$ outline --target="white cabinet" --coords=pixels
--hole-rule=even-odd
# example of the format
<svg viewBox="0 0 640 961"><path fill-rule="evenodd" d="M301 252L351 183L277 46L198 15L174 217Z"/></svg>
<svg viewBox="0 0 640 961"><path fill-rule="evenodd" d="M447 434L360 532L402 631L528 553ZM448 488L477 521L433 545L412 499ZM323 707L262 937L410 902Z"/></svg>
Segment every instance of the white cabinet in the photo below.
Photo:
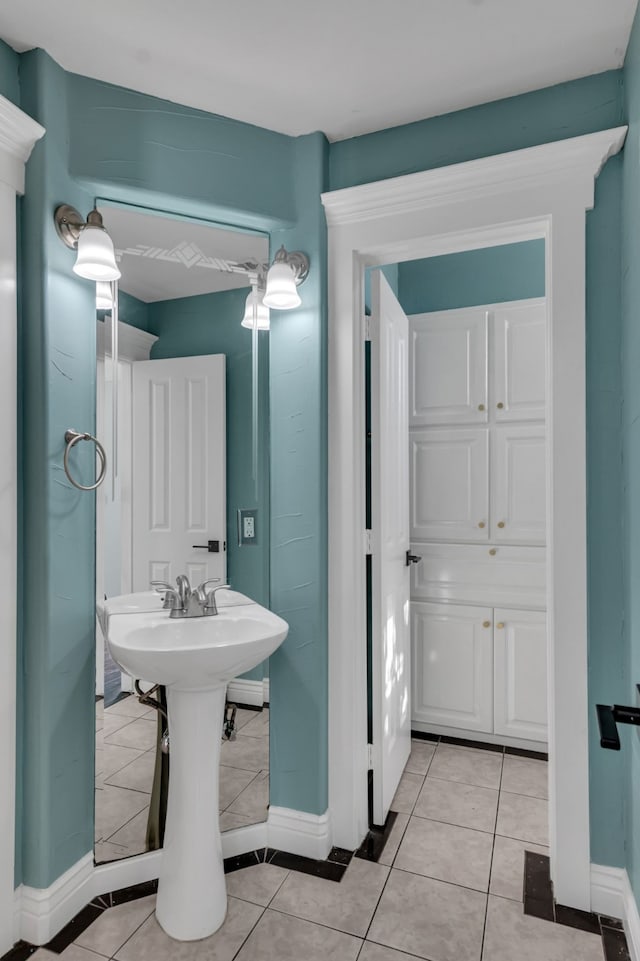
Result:
<svg viewBox="0 0 640 961"><path fill-rule="evenodd" d="M491 445L491 536L494 541L529 544L544 544L546 532L546 440L544 425L497 425L492 432Z"/></svg>
<svg viewBox="0 0 640 961"><path fill-rule="evenodd" d="M545 398L546 308L544 302L514 304L492 309L491 394L490 402L497 422L519 420L543 420L545 416Z"/></svg>
<svg viewBox="0 0 640 961"><path fill-rule="evenodd" d="M487 541L489 528L488 503L488 432L486 428L465 429L459 428L449 430L439 429L410 432L411 536L412 540L460 540Z"/></svg>
<svg viewBox="0 0 640 961"><path fill-rule="evenodd" d="M540 741L547 741L547 675L546 616L544 612L495 609L494 672L495 698L494 730L496 734Z"/></svg>
<svg viewBox="0 0 640 961"><path fill-rule="evenodd" d="M487 353L488 317L486 309L473 309L461 312L449 311L411 316L410 321L410 427L416 427L446 424L486 422L488 402L487 389Z"/></svg>
<svg viewBox="0 0 640 961"><path fill-rule="evenodd" d="M491 608L429 603L412 603L411 609L412 662L412 718L417 721L488 733L493 727L493 621Z"/></svg>

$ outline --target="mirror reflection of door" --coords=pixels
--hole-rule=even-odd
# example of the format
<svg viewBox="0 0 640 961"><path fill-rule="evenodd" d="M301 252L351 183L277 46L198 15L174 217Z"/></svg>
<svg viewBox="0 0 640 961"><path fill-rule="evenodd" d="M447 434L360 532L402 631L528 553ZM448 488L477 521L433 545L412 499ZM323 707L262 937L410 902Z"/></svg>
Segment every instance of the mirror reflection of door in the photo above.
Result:
<svg viewBox="0 0 640 961"><path fill-rule="evenodd" d="M194 584L214 577L264 604L269 604L268 454L268 334L241 327L252 276L251 267L268 261L268 238L105 204L101 210L115 245L122 276L119 289L119 360L117 366L117 477L108 476L96 499L96 862L137 855L161 845L170 757L161 749L167 726L162 714L136 696L135 681L144 692L153 686L154 680L124 676L111 659L103 637L102 606L103 598L149 589L149 580L171 580L185 572ZM266 820L268 800L268 662L230 683L226 697L235 710L231 740L223 737L219 798L210 799L219 811L222 831ZM113 374L110 311L98 311L97 432L113 465ZM251 511L255 537L239 544L239 510Z"/></svg>

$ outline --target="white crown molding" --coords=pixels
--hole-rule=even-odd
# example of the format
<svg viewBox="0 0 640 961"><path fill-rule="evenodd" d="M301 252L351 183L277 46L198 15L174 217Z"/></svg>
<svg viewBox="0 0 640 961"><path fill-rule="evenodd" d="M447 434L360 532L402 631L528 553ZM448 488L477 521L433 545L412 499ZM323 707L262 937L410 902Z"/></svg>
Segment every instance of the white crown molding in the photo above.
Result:
<svg viewBox="0 0 640 961"><path fill-rule="evenodd" d="M120 360L135 361L148 360L153 344L160 338L119 320L118 325L118 352ZM103 321L97 321L97 357L111 357L111 340L112 320L108 315Z"/></svg>
<svg viewBox="0 0 640 961"><path fill-rule="evenodd" d="M24 194L24 166L30 155L34 145L45 133L45 129L6 98L0 95L0 181L7 183L14 188L17 193Z"/></svg>
<svg viewBox="0 0 640 961"><path fill-rule="evenodd" d="M618 868L591 864L591 903L593 912L621 919L624 925L631 961L640 961L640 916L637 905L626 870Z"/></svg>
<svg viewBox="0 0 640 961"><path fill-rule="evenodd" d="M354 187L323 193L321 197L325 210L328 225L356 223L413 210L422 209L467 199L471 194L476 198L484 194L505 193L517 188L550 182L584 175L592 180L597 176L606 160L621 149L628 127L622 126L587 135L425 171Z"/></svg>

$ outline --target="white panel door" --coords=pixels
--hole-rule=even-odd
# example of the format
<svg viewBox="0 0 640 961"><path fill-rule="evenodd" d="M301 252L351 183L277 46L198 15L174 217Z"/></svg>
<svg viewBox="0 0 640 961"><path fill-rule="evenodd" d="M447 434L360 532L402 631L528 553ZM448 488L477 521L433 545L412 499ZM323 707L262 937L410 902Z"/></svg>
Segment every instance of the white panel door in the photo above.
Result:
<svg viewBox="0 0 640 961"><path fill-rule="evenodd" d="M496 421L533 420L544 420L546 412L545 383L546 358L546 307L544 302L530 304L513 305L493 310L493 328L492 403L495 410Z"/></svg>
<svg viewBox="0 0 640 961"><path fill-rule="evenodd" d="M494 615L495 619L495 734L547 742L547 667L546 614L542 612L495 609Z"/></svg>
<svg viewBox="0 0 640 961"><path fill-rule="evenodd" d="M491 536L496 542L534 544L544 544L546 536L546 437L544 425L500 425L495 427L492 439Z"/></svg>
<svg viewBox="0 0 640 961"><path fill-rule="evenodd" d="M133 591L147 590L152 580L175 581L177 574L186 573L192 585L218 576L223 584L226 576L226 432L225 395L225 355L206 356L135 362L133 368ZM208 541L218 541L218 552L208 552Z"/></svg>
<svg viewBox="0 0 640 961"><path fill-rule="evenodd" d="M410 398L409 421L411 427L444 424L467 423L482 423L487 421L487 339L488 333L487 310L471 310L417 314L410 318L410 361L409 394Z"/></svg>
<svg viewBox="0 0 640 961"><path fill-rule="evenodd" d="M470 429L456 428L450 430L437 428L421 431L410 431L411 503L411 540L487 541L489 532L488 475L488 429L479 427Z"/></svg>
<svg viewBox="0 0 640 961"><path fill-rule="evenodd" d="M412 663L412 718L416 721L490 733L493 728L493 613L492 608L420 602L411 602Z"/></svg>
<svg viewBox="0 0 640 961"><path fill-rule="evenodd" d="M373 550L372 565L372 651L373 789L373 819L375 824L383 825L410 752L410 673L411 669L409 615L410 578L406 555L409 548L408 389L408 320L380 270L372 273L371 359L372 503Z"/></svg>

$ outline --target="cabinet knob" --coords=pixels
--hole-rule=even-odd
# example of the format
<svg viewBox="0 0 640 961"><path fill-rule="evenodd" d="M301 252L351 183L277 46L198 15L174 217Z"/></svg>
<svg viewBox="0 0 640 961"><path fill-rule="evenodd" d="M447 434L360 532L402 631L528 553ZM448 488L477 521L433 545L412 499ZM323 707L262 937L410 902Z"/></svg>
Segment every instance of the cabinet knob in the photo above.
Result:
<svg viewBox="0 0 640 961"><path fill-rule="evenodd" d="M484 521L482 521L478 523L478 527L482 529L486 526Z"/></svg>
<svg viewBox="0 0 640 961"><path fill-rule="evenodd" d="M504 626L504 622L499 622L496 624L496 628L499 629L503 629L505 625Z"/></svg>
<svg viewBox="0 0 640 961"><path fill-rule="evenodd" d="M483 627L485 628L489 628L491 626L491 622L487 620L486 619L483 623Z"/></svg>
<svg viewBox="0 0 640 961"><path fill-rule="evenodd" d="M498 402L496 406L497 406L497 408L501 410L504 409L504 403L502 402Z"/></svg>
<svg viewBox="0 0 640 961"><path fill-rule="evenodd" d="M492 548L488 551L491 556L495 556L497 552L497 550L496 548Z"/></svg>
<svg viewBox="0 0 640 961"><path fill-rule="evenodd" d="M483 404L479 404L478 406L478 410L480 411L484 411L485 409L485 405Z"/></svg>
<svg viewBox="0 0 640 961"><path fill-rule="evenodd" d="M504 521L500 521L497 525L498 528L502 529L505 527L505 523Z"/></svg>

